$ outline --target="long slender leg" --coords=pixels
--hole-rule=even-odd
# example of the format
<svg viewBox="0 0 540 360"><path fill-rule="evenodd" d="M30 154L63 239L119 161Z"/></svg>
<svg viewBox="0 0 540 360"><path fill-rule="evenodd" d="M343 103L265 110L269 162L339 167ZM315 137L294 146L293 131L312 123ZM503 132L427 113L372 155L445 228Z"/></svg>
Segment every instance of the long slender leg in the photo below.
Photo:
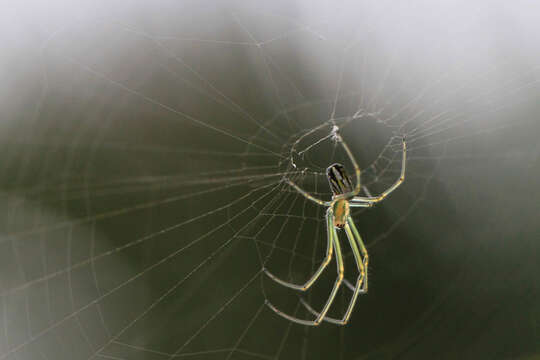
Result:
<svg viewBox="0 0 540 360"><path fill-rule="evenodd" d="M326 303L320 313L317 313L317 316L315 320L305 320L294 317L284 313L279 310L269 302L266 302L269 307L277 314L289 320L303 325L314 326L319 325L324 318L329 309L333 302L337 294L344 277L344 266L343 259L339 242L336 231L333 226L331 230L333 244L336 251L335 255L336 259L338 275L337 277L330 295Z"/></svg>
<svg viewBox="0 0 540 360"><path fill-rule="evenodd" d="M347 144L337 132L337 127L335 131L334 129L336 139L338 140L347 154L354 168L356 177L356 185L353 191L335 196L334 199L349 198L355 196L360 192L361 186L361 171L359 166L355 158ZM308 199L320 205L329 206L332 202L325 201L317 198L311 195L306 191L301 188L289 179L286 179L286 182L296 190Z"/></svg>
<svg viewBox="0 0 540 360"><path fill-rule="evenodd" d="M363 259L363 263L365 271L365 276L363 284L363 291L367 293L368 287L368 272L369 256L367 250L357 229L352 218L350 215L347 221L350 228L351 229L358 246L360 249Z"/></svg>
<svg viewBox="0 0 540 360"><path fill-rule="evenodd" d="M305 283L301 285L295 284L282 280L271 273L264 267L263 270L271 279L287 287L297 290L304 291L310 288L313 284L319 277L322 273L331 260L333 252L333 234L332 230L334 227L332 208L328 208L326 215L327 229L327 245L326 254L325 258L319 267L311 277Z"/></svg>
<svg viewBox="0 0 540 360"><path fill-rule="evenodd" d="M367 275L368 257L367 252L358 232L351 217L349 215L345 228L346 234L352 249L359 273L354 291L351 300L345 313L341 321L343 325L347 323L354 308L357 298L359 294L367 292L367 280L366 273ZM361 250L364 258L359 254ZM361 246L359 251L358 245Z"/></svg>
<svg viewBox="0 0 540 360"><path fill-rule="evenodd" d="M372 203L362 202L355 202L357 203L350 202L349 205L349 207L372 207L373 205Z"/></svg>
<svg viewBox="0 0 540 360"><path fill-rule="evenodd" d="M320 205L325 206L329 206L331 202L328 202L318 199L314 197L290 180L289 179L285 179L285 181L297 191L305 197L310 200Z"/></svg>
<svg viewBox="0 0 540 360"><path fill-rule="evenodd" d="M367 251L350 215L347 220L347 224L345 226L345 231L352 249L355 260L359 273L353 292L353 294L346 311L341 320L329 317L325 317L324 320L325 321L341 325L345 325L348 321L354 308L358 295L367 292L367 276L368 256ZM318 313L308 304L302 300L303 305L313 314L317 317Z"/></svg>
<svg viewBox="0 0 540 360"><path fill-rule="evenodd" d="M352 200L351 198L350 206L354 206L354 204L363 203L376 203L382 200L388 196L392 192L401 185L405 178L406 162L406 141L404 137L402 140L402 161L400 177L398 179L395 183L378 196L372 197L365 197L355 196Z"/></svg>
<svg viewBox="0 0 540 360"><path fill-rule="evenodd" d="M348 193L342 194L334 197L334 199L344 198L348 198L356 195L360 192L361 186L361 171L359 166L354 156L345 141L341 137L337 132L335 135L337 139L341 144L343 148L347 154L354 168L356 177L356 185L353 191Z"/></svg>

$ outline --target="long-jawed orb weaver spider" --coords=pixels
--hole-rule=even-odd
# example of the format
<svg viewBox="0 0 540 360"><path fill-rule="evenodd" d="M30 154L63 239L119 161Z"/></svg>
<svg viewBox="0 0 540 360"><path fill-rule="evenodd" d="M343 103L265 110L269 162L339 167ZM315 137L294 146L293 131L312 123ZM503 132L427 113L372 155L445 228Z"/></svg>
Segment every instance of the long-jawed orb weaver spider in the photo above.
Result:
<svg viewBox="0 0 540 360"><path fill-rule="evenodd" d="M306 198L320 205L327 207L326 217L327 237L327 244L326 255L322 263L312 276L302 285L294 284L283 280L270 273L266 268L262 269L271 279L284 286L301 291L306 291L311 287L322 273L331 260L334 249L338 274L332 290L325 304L319 313L301 298L301 303L316 317L313 321L296 318L281 311L268 301L265 302L275 313L289 320L303 325L316 326L323 321L344 325L348 322L359 294L367 293L368 287L367 271L368 265L368 253L359 233L351 217L350 212L350 207L371 207L384 199L404 181L406 161L406 140L402 137L402 159L400 176L396 182L378 196L363 197L358 195L361 188L361 171L351 151L339 134L334 133L335 139L339 141L349 158L354 168L356 176L356 183L354 187L343 165L336 163L327 168L327 176L333 195L331 201L320 200L311 195L287 178L287 183ZM344 262L338 237L337 229L344 229L352 250L359 274L354 285L350 284L344 277ZM337 294L342 282L354 293L342 318L337 319L326 316Z"/></svg>

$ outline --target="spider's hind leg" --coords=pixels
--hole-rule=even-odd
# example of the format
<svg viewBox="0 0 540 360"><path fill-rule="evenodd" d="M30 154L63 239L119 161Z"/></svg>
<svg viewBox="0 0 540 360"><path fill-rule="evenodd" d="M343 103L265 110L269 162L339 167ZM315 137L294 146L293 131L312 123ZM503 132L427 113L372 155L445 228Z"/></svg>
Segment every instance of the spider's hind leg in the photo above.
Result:
<svg viewBox="0 0 540 360"><path fill-rule="evenodd" d="M337 236L333 221L333 214L330 207L327 212L328 242L331 247L333 243L333 248L335 248L335 254L337 265L338 277L337 277L332 290L323 308L320 313L316 313L316 319L310 320L299 319L283 312L278 309L267 300L266 303L272 311L288 320L304 325L315 326L319 325L325 317L337 294L344 277L344 269L343 258L340 245ZM316 273L317 277L321 274ZM322 270L318 269L322 272Z"/></svg>
<svg viewBox="0 0 540 360"><path fill-rule="evenodd" d="M281 279L274 275L265 268L262 269L271 279L278 283L282 285L296 290L305 291L310 288L313 284L319 277L325 269L331 260L332 255L334 246L332 238L333 238L332 230L334 227L333 214L331 208L328 208L326 216L327 228L327 244L326 255L323 261L319 267L315 272L305 283L301 285L288 282Z"/></svg>
<svg viewBox="0 0 540 360"><path fill-rule="evenodd" d="M323 320L329 322L340 325L345 325L348 321L354 308L358 295L361 294L367 293L367 288L368 284L367 279L367 271L369 259L366 248L354 223L350 215L347 219L347 223L344 228L352 250L359 273L354 287L352 288L353 294L346 311L341 319L337 319L325 316ZM316 316L321 315L313 309L309 304L302 299L301 301L308 311L309 311Z"/></svg>

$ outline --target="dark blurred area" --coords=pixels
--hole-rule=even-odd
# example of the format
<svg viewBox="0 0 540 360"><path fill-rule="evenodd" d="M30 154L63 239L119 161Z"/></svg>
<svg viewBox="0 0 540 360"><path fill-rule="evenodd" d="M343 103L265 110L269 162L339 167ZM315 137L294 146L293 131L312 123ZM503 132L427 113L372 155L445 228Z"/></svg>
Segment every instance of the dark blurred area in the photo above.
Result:
<svg viewBox="0 0 540 360"><path fill-rule="evenodd" d="M540 359L540 139L539 5L528 2L328 2L256 2L218 1L207 3L171 1L116 3L75 1L6 3L0 16L0 259L0 360L69 359L384 359ZM300 317L309 317L293 292L278 288L260 274L262 264L294 280L306 279L325 254L324 212L280 182L288 171L324 197L329 191L324 177L309 177L299 169L320 172L332 161L347 161L328 138L305 156L290 153L294 145L304 149L329 135L325 122L332 117L343 120L341 134L366 169L363 179L372 192L380 192L393 181L395 173L379 178L379 154L394 156L400 151L384 147L395 134L405 134L410 141L407 178L403 186L374 210L355 212L354 217L370 253L370 291L359 299L350 324L342 328L326 323L312 329L285 321L263 305L268 298ZM335 278L334 266L309 298L320 308ZM347 293L337 297L334 316L347 306ZM305 144L296 140L309 129L317 129ZM357 122L349 119L361 108L367 115ZM300 167L291 169L290 154Z"/></svg>

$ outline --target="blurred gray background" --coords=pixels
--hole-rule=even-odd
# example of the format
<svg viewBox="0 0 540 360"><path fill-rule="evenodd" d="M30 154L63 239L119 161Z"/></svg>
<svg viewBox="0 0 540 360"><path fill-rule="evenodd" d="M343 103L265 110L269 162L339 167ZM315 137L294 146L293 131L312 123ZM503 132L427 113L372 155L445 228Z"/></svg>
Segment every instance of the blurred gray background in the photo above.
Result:
<svg viewBox="0 0 540 360"><path fill-rule="evenodd" d="M327 2L155 1L111 2L81 1L3 2L0 14L0 360L66 359L533 359L540 358L540 228L539 224L540 128L540 5L525 1L400 2L396 1ZM350 323L344 328L325 323L315 329L289 323L263 306L266 299L298 317L309 318L295 293L276 286L260 275L263 264L279 275L301 283L323 259L325 242L324 212L280 182L285 174L326 199L330 195L322 172L332 161L348 162L330 137L332 117L363 168L363 184L374 194L391 185L399 170L399 136L406 134L409 144L406 182L394 194L372 210L353 213L370 255L370 292L360 297ZM315 307L322 306L336 275L333 264L308 297ZM335 317L346 308L348 292L342 290L331 312ZM344 238L348 274L355 270Z"/></svg>

